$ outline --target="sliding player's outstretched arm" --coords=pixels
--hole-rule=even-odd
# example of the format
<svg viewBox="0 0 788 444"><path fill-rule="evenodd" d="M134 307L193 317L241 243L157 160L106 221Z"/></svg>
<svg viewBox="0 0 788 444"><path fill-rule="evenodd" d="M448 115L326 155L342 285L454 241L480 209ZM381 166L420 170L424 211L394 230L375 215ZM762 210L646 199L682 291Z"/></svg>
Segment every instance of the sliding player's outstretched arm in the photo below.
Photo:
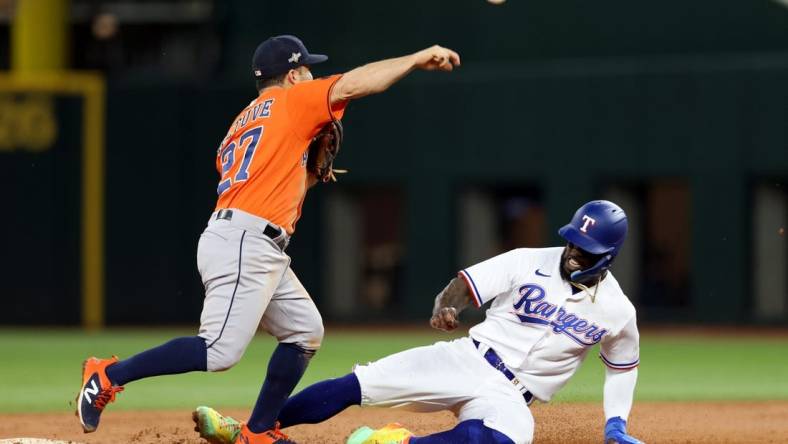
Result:
<svg viewBox="0 0 788 444"><path fill-rule="evenodd" d="M600 357L606 366L603 404L606 421L604 432L605 436L605 444L643 444L627 432L627 421L632 407L635 388L637 382L639 359L639 333L637 327L633 308L632 318L621 331L614 335L603 339L600 348Z"/></svg>

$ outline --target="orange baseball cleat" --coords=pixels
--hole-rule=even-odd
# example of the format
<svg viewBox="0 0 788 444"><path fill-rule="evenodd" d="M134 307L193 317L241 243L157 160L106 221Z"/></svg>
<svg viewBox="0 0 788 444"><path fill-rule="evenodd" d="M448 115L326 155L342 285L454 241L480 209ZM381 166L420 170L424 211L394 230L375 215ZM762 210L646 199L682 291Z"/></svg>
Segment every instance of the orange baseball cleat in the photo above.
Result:
<svg viewBox="0 0 788 444"><path fill-rule="evenodd" d="M75 413L78 417L85 433L93 432L97 429L102 411L108 403L114 402L116 394L124 389L122 386L113 386L106 374L106 368L119 360L114 356L110 359L101 359L93 357L86 359L83 364L82 381L82 386L77 398L77 409Z"/></svg>
<svg viewBox="0 0 788 444"><path fill-rule="evenodd" d="M286 435L279 430L279 423L277 422L274 429L257 434L249 430L247 425L245 423L243 426L240 433L235 440L235 444L296 444L295 441L290 440L287 435Z"/></svg>

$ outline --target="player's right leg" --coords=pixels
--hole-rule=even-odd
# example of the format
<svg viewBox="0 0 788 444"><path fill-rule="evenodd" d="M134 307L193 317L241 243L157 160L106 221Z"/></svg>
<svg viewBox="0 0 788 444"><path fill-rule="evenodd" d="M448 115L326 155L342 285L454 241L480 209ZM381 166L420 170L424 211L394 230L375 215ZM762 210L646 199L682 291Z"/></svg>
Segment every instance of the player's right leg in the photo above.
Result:
<svg viewBox="0 0 788 444"><path fill-rule="evenodd" d="M471 396L473 384L469 384L473 369L462 362L462 356L456 352L457 347L466 348L460 344L469 339L449 342L441 342L428 346L414 348L397 353L365 365L357 365L352 373L342 377L323 381L310 386L288 399L278 418L283 428L301 424L311 424L325 421L352 405L389 406L415 411L435 411L449 409Z"/></svg>
<svg viewBox="0 0 788 444"><path fill-rule="evenodd" d="M281 427L322 422L341 412L351 405L386 406L421 412L452 410L474 399L480 387L485 387L490 379L496 380L501 376L494 372L485 360L472 358L479 353L467 337L459 340L406 350L362 366L356 366L354 372L340 378L326 380L312 385L287 400L278 417ZM201 436L216 444L231 444L224 436L238 436L237 421L222 416L210 409L200 408L196 419ZM410 437L410 433L399 427L388 426L377 430L363 428L352 435L359 443L374 442L382 437L397 439ZM458 436L494 437L500 441L481 441L477 442L507 443L499 432L480 427L475 423L459 425L452 432Z"/></svg>
<svg viewBox="0 0 788 444"><path fill-rule="evenodd" d="M465 349L474 348L468 337L447 342L439 342L432 345L414 348L397 353L365 365L358 365L353 369L360 383L363 406L392 407L415 412L431 412L450 409L471 399L477 385L475 369L482 367L480 362L468 360Z"/></svg>
<svg viewBox="0 0 788 444"><path fill-rule="evenodd" d="M98 426L101 414L107 403L114 401L115 395L127 383L147 377L196 371L217 371L226 369L238 362L255 332L270 299L289 263L289 259L263 233L264 226L258 230L253 226L240 227L226 220L212 219L200 239L198 247L198 266L206 290L199 336L177 338L122 361L90 358L83 365L82 387L77 397L77 415L85 433L95 431Z"/></svg>
<svg viewBox="0 0 788 444"><path fill-rule="evenodd" d="M77 407L75 414L79 419L85 433L95 432L99 424L100 417L107 404L115 400L116 393L122 391L126 383L151 376L182 373L193 371L206 371L206 351L205 340L196 336L178 338L119 362L117 358L105 359L90 357L83 362L82 377L82 385L76 399Z"/></svg>

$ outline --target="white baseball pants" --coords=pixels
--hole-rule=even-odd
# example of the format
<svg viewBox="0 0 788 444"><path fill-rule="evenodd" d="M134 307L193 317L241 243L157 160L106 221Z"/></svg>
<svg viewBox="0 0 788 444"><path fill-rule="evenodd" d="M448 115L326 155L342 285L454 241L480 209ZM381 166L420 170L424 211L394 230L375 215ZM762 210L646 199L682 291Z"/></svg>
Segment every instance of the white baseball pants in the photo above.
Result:
<svg viewBox="0 0 788 444"><path fill-rule="evenodd" d="M522 395L502 373L492 367L483 357L470 338L466 337L449 342L439 342L433 345L415 348L391 355L369 364L356 366L354 371L360 382L362 397L362 405L396 408L417 412L452 411L460 421L481 419L487 427L497 430L513 440L515 444L529 444L533 441L534 427L533 417Z"/></svg>

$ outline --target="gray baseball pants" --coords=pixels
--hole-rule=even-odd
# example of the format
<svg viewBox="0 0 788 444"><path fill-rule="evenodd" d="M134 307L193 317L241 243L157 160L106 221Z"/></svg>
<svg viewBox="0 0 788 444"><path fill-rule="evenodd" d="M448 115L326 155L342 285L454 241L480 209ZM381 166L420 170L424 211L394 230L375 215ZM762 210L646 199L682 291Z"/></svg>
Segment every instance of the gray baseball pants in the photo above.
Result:
<svg viewBox="0 0 788 444"><path fill-rule="evenodd" d="M283 252L289 240L285 231L264 219L236 209L231 209L231 217L227 218L226 209L217 219L218 212L213 213L199 240L197 258L198 267L205 289L205 295L199 334L207 343L207 371L220 371L230 368L238 362L259 326L283 343L292 343L308 350L316 350L320 347L324 332L321 317L313 301L290 267L290 257ZM269 223L281 233L273 239L264 233Z"/></svg>

